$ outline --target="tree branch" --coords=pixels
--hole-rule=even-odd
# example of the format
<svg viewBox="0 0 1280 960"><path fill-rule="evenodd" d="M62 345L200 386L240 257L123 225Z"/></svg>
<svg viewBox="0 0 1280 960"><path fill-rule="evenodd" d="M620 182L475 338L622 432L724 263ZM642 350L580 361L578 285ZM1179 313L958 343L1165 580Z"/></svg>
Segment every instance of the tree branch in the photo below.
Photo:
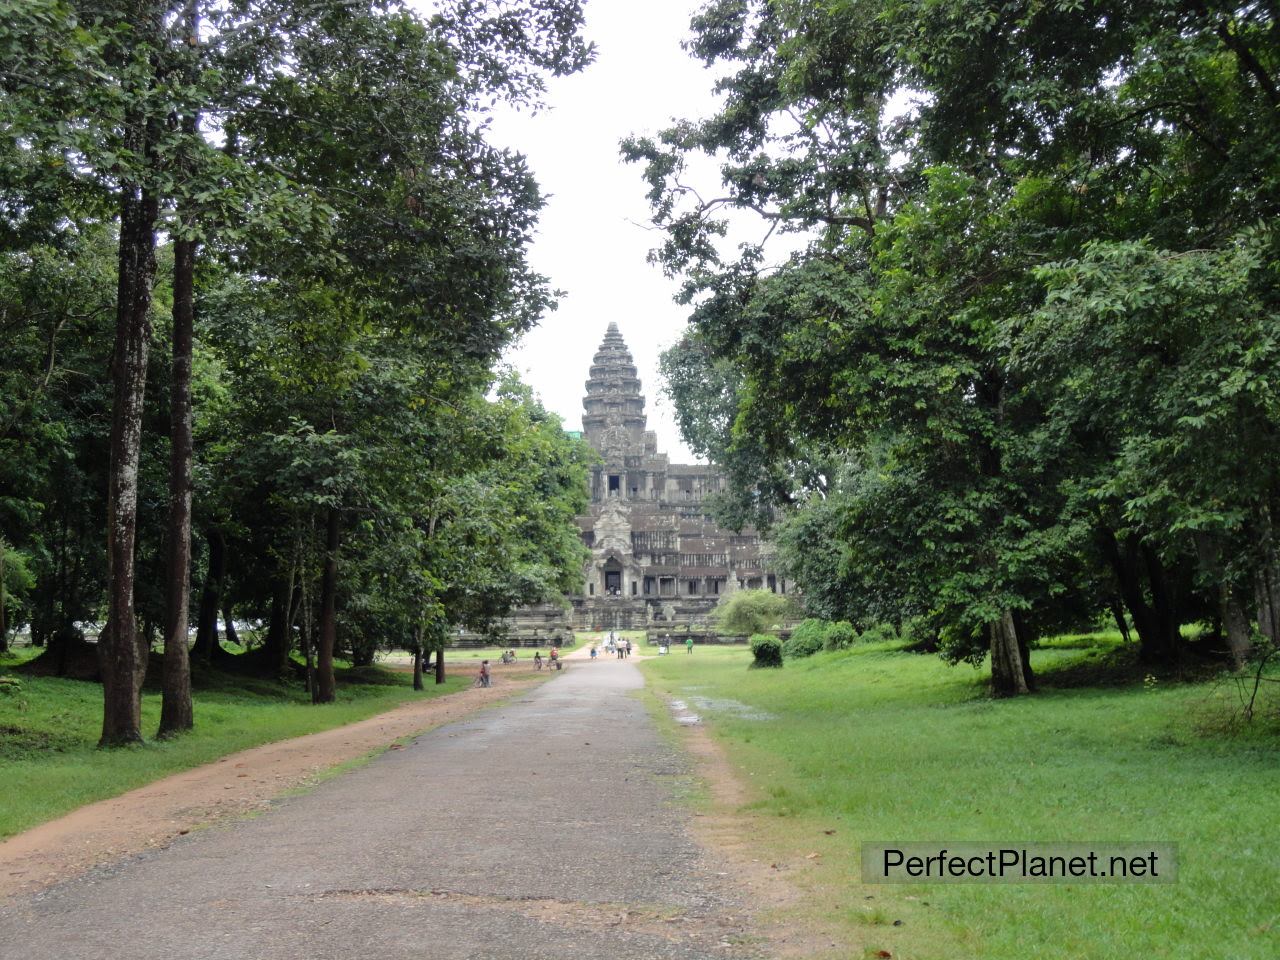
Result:
<svg viewBox="0 0 1280 960"><path fill-rule="evenodd" d="M1280 105L1280 97L1276 85L1245 42L1230 29L1229 21L1225 19L1219 23L1217 32L1225 44L1233 51L1245 70L1253 76L1262 89L1273 108Z"/></svg>

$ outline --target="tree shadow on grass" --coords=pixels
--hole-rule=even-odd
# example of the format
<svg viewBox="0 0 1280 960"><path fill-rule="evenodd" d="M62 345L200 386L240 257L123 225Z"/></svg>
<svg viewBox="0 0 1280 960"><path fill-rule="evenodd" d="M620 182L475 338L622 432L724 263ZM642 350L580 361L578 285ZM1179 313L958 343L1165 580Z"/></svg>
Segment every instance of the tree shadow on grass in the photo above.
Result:
<svg viewBox="0 0 1280 960"><path fill-rule="evenodd" d="M1176 665L1150 665L1139 660L1137 644L1116 646L1111 645L1089 646L1083 643L1066 647L1056 643L1054 649L1085 649L1083 656L1037 668L1036 679L1039 687L1054 689L1074 689L1090 687L1111 688L1143 685L1153 677L1164 683L1197 683L1209 680L1221 673L1227 662L1222 649L1206 641L1199 641L1188 644L1186 656Z"/></svg>

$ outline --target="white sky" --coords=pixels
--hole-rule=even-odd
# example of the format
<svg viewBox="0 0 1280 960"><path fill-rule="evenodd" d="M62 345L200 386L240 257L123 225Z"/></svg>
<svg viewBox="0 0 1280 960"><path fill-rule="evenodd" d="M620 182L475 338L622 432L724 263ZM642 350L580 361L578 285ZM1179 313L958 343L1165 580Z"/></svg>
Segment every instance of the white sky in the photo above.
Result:
<svg viewBox="0 0 1280 960"><path fill-rule="evenodd" d="M551 313L506 358L571 430L579 428L588 367L610 321L617 322L637 364L647 402L649 429L657 431L659 447L679 463L694 459L680 439L669 402L662 395L657 355L677 339L686 321L685 309L672 302L678 286L645 260L648 250L659 243L659 234L644 228L649 214L640 167L621 162L618 142L631 133L655 133L673 118L706 116L717 103L711 92L714 76L681 49L691 15L703 4L698 0L587 0L585 36L597 46L597 62L578 75L551 81L547 99L550 108L533 117L508 113L494 118L494 141L524 152L544 192L550 195L531 254L532 267L549 277L552 287L566 292L557 311Z"/></svg>

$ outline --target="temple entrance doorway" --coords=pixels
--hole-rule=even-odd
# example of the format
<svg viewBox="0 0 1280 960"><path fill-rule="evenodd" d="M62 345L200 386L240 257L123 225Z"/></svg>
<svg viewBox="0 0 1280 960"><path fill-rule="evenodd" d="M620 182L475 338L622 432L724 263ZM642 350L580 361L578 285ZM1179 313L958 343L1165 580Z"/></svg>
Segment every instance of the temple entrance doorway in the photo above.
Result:
<svg viewBox="0 0 1280 960"><path fill-rule="evenodd" d="M606 596L618 596L622 594L622 564L615 559L607 562L604 567L604 584Z"/></svg>

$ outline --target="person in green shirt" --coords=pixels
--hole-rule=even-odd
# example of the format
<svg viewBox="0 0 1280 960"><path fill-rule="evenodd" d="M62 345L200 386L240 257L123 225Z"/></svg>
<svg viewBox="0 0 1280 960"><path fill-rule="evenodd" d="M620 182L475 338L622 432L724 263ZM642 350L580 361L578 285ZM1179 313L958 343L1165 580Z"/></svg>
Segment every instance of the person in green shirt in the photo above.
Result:
<svg viewBox="0 0 1280 960"><path fill-rule="evenodd" d="M691 636L686 638L685 646L686 644L687 653L691 654L693 649L693 640Z"/></svg>

